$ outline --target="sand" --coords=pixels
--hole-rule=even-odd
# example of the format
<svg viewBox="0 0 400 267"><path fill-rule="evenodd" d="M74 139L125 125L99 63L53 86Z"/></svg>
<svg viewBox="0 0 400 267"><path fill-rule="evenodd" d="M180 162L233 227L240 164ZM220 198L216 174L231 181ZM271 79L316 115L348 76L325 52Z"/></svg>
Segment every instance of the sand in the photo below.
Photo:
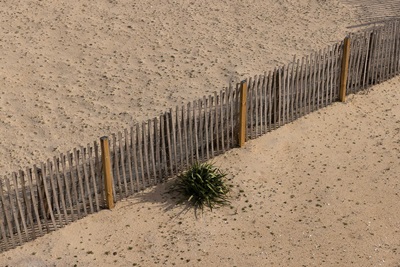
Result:
<svg viewBox="0 0 400 267"><path fill-rule="evenodd" d="M345 104L338 103L306 116L246 144L245 148L231 150L213 161L227 173L233 187L229 206L195 215L192 209L175 205L175 200L166 191L170 183L159 185L133 197L118 203L113 211L104 210L0 255L0 266L396 266L400 264L400 215L398 211L400 160L400 78L395 78L373 88L367 93L350 96ZM0 6L1 21L0 52L1 83L0 128L1 152L0 171L7 173L86 143L158 114L168 108L222 88L231 80L235 81L270 70L275 66L287 63L295 55L302 56L340 40L349 30L347 26L357 24L359 13L335 1L303 0L213 2L209 1L152 1L111 1L50 1L7 1Z"/></svg>
<svg viewBox="0 0 400 267"><path fill-rule="evenodd" d="M296 55L300 57L341 40L349 30L345 27L357 22L357 14L351 9L335 1L300 0L260 1L241 0L227 1L131 1L125 0L75 1L35 1L13 0L2 2L0 6L0 129L0 174L4 175L41 162L77 147L98 140L101 136L116 133L131 125L159 115L169 109L227 87L230 81L236 82L286 64Z"/></svg>
<svg viewBox="0 0 400 267"><path fill-rule="evenodd" d="M200 213L196 219L193 210L174 205L176 200L168 193L169 183L159 185L124 201L118 203L113 211L104 210L29 243L0 255L0 261L11 266L108 266L398 266L400 262L400 216L398 205L400 198L400 100L400 77L374 87L368 94L351 96L346 104L338 103L311 114L248 143L244 149L234 149L216 158L215 163L227 173L233 187L230 206Z"/></svg>

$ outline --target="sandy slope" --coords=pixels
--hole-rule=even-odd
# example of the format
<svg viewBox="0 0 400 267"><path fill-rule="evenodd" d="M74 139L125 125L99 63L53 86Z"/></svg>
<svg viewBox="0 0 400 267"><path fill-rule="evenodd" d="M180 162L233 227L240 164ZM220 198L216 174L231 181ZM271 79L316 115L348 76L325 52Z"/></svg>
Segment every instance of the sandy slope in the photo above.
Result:
<svg viewBox="0 0 400 267"><path fill-rule="evenodd" d="M356 19L353 11L335 1L300 0L254 1L248 0L208 1L152 1L104 0L64 1L56 0L48 1L2 0L0 6L0 153L0 173L5 174L28 166L93 141L104 135L117 132L138 121L151 118L170 108L226 87L230 80L235 81L268 71L291 60L295 54L301 56L342 39L346 32L346 26L354 24Z"/></svg>
<svg viewBox="0 0 400 267"><path fill-rule="evenodd" d="M400 77L373 88L370 94L351 96L346 104L337 103L298 120L247 144L245 149L235 149L217 158L216 163L229 174L233 186L231 206L208 212L196 220L192 211L173 206L174 201L161 185L118 204L114 211L102 211L29 243L0 255L0 266L204 266L400 266L400 216L398 211L400 160ZM0 170L4 173L94 140L99 136L119 130L133 121L150 117L172 106L224 87L230 79L235 80L264 71L290 60L294 54L301 55L325 46L343 37L347 26L356 22L355 13L333 1L308 0L250 1L199 1L135 1L109 1L2 1L0 7L0 143Z"/></svg>
<svg viewBox="0 0 400 267"><path fill-rule="evenodd" d="M162 185L118 204L114 211L104 211L88 217L21 247L0 255L0 261L13 266L118 266L398 266L400 262L400 215L399 211L400 191L400 78L396 78L374 88L369 94L352 96L346 104L338 103L302 118L247 144L244 149L234 149L214 160L222 169L228 172L233 186L231 206L204 213L197 221L192 211L185 211L183 206L173 206L174 201Z"/></svg>

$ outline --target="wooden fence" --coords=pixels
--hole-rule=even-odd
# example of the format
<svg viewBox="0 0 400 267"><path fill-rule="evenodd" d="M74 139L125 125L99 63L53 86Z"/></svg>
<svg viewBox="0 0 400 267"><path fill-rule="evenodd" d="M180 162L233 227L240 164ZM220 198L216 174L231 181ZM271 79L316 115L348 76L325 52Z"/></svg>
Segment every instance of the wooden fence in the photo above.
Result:
<svg viewBox="0 0 400 267"><path fill-rule="evenodd" d="M395 20L350 36L350 55L348 63L344 56L344 41L292 62L288 65L249 79L241 83L187 104L170 110L158 117L136 125L102 140L109 140L110 150L101 149L98 142L78 148L33 167L14 173L9 177L0 177L0 251L8 250L66 225L87 215L111 206L109 201L111 196L113 203L176 175L195 162L206 161L232 148L237 147L247 140L256 138L265 133L339 100L340 87L344 85L348 93L355 93L399 74L400 62L400 20ZM104 177L108 177L110 184L105 183ZM343 72L348 76L343 83ZM239 143L239 135L242 131L241 139Z"/></svg>

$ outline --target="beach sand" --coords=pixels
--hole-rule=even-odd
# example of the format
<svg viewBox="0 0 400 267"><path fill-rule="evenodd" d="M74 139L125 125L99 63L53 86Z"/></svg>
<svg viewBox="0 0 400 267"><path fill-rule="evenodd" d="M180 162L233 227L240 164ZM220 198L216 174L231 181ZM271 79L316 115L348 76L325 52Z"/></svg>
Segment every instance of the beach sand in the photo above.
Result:
<svg viewBox="0 0 400 267"><path fill-rule="evenodd" d="M233 187L230 197L230 205L212 211L206 210L196 218L193 210L174 205L176 200L167 192L170 182L155 187L117 204L112 211L104 210L0 255L0 262L14 266L112 266L398 266L400 262L400 217L399 208L400 193L399 166L400 152L400 78L396 78L373 88L369 93L350 96L345 104L337 103L295 121L246 144L245 148L232 150L214 159L215 164L227 173Z"/></svg>
<svg viewBox="0 0 400 267"><path fill-rule="evenodd" d="M86 144L158 115L177 105L181 105L227 87L230 81L236 82L286 64L296 55L301 57L343 39L347 31L346 26L354 24L358 20L355 12L335 1L299 0L271 1L142 1L113 0L90 1L14 1L2 1L0 8L0 151L0 171L2 175L33 165Z"/></svg>
<svg viewBox="0 0 400 267"><path fill-rule="evenodd" d="M246 144L243 149L234 149L214 159L215 164L228 174L232 188L230 205L195 216L193 210L175 205L175 201L167 191L170 182L149 189L117 204L115 209L102 211L0 255L0 266L396 266L400 264L400 215L398 211L400 160L400 78L394 78L372 88L369 92L349 96L346 103L336 103L297 120ZM357 11L333 1L308 0L252 1L196 1L140 1L134 4L129 1L110 0L106 1L50 1L5 1L1 6L0 66L1 70L0 126L1 154L0 169L4 174L24 167L122 129L138 121L150 118L175 105L185 103L252 75L260 74L290 61L294 55L302 56L342 39L348 31L347 26L357 24Z"/></svg>

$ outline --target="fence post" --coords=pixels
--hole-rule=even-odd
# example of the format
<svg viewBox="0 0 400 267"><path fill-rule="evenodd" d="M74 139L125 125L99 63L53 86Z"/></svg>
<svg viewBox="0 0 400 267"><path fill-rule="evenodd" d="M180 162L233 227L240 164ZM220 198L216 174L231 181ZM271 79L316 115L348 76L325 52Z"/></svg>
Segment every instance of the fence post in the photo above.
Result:
<svg viewBox="0 0 400 267"><path fill-rule="evenodd" d="M347 37L344 39L343 52L342 62L341 77L341 81L340 85L339 98L341 102L345 102L346 98L346 91L348 75L349 64L350 52L350 39L351 38Z"/></svg>
<svg viewBox="0 0 400 267"><path fill-rule="evenodd" d="M246 130L247 124L246 120L247 116L247 81L242 81L241 84L240 103L240 109L239 128L239 146L242 147L244 146L246 139Z"/></svg>
<svg viewBox="0 0 400 267"><path fill-rule="evenodd" d="M112 187L113 183L113 179L111 167L110 153L109 146L109 140L107 136L104 136L100 138L101 144L102 157L102 161L104 177L105 188L106 204L108 209L113 209L114 207L113 192Z"/></svg>

